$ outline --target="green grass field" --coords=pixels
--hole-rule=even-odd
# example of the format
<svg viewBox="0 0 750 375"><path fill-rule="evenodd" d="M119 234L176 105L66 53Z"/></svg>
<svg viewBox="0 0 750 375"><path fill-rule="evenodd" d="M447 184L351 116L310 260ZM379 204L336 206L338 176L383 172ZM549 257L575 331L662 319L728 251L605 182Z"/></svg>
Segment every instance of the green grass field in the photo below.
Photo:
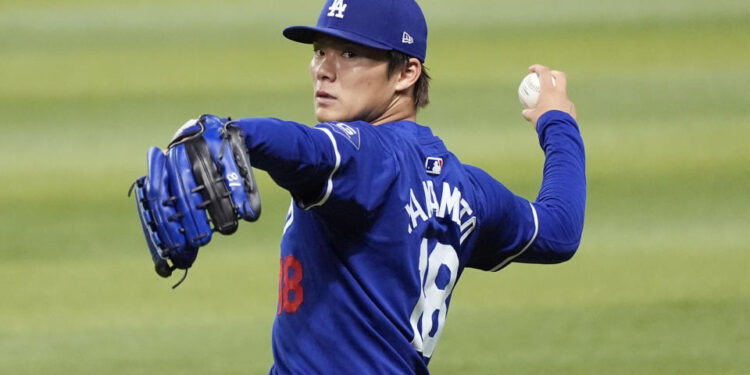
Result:
<svg viewBox="0 0 750 375"><path fill-rule="evenodd" d="M750 2L726 0L519 2L422 0L431 29L427 63L433 77L432 104L420 115L464 161L488 170L518 194L533 199L540 183L543 158L531 127L521 119L515 88L531 63L540 62L568 72L570 97L576 102L587 150L589 200L582 244L574 260L557 266L514 265L498 273L466 272L455 291L448 322L430 368L436 374L750 374L750 277L747 270L750 260L750 150ZM285 41L279 31L287 25L314 23L321 1L136 1L126 2L81 0L3 2L0 7L0 374L261 374L271 365L270 332L276 308L279 237L290 198L260 172L264 216L257 224L243 224L236 236L215 238L201 253L186 282L175 291L154 273L127 188L145 169L146 148L164 144L185 120L206 112L237 117L272 116L313 124L311 92L307 70L311 48Z"/></svg>

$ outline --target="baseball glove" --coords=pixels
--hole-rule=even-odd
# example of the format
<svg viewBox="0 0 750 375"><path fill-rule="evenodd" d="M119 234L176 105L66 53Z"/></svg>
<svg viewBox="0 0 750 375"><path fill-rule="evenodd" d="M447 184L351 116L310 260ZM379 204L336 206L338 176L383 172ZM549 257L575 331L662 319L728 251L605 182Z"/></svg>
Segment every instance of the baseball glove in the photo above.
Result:
<svg viewBox="0 0 750 375"><path fill-rule="evenodd" d="M180 284L197 257L198 249L209 242L214 231L227 235L235 232L240 218L249 221L256 221L261 211L260 198L241 130L228 121L211 115L203 115L200 119L190 121L181 128L170 143L166 152L156 147L151 147L148 152L148 175L138 178L131 187L129 195L135 190L137 210L157 274L163 277L169 277L174 269L186 269L185 275L174 287Z"/></svg>

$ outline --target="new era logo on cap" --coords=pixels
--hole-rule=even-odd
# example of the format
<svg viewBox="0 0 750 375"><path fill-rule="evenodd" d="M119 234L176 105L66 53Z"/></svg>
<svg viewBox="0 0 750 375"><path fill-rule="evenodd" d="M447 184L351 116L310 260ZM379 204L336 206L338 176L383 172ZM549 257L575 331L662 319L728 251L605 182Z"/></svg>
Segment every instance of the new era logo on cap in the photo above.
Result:
<svg viewBox="0 0 750 375"><path fill-rule="evenodd" d="M410 35L405 31L404 30L402 37L402 43L407 44L413 44L414 42L414 40L412 36Z"/></svg>

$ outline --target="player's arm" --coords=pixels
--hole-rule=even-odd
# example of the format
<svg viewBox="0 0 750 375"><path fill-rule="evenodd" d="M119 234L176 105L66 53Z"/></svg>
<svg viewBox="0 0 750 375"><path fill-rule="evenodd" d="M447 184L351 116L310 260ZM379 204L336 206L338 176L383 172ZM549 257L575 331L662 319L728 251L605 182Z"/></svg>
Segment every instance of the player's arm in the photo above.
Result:
<svg viewBox="0 0 750 375"><path fill-rule="evenodd" d="M305 208L320 207L330 200L343 200L353 202L368 209L377 204L366 189L358 189L356 184L367 183L373 185L386 184L395 170L392 157L376 156L380 154L379 142L374 135L373 127L362 123L336 124L323 123L313 128L298 123L271 118L245 118L234 122L242 131L245 136L247 148L254 167L267 171L277 184L291 192L297 202Z"/></svg>
<svg viewBox="0 0 750 375"><path fill-rule="evenodd" d="M537 126L541 146L545 153L545 159L543 179L539 194L531 206L535 212L537 234L529 249L518 256L514 261L534 263L555 263L567 260L573 255L579 246L583 228L586 196L585 156L583 143L576 122L569 114L556 110L544 113L539 119Z"/></svg>
<svg viewBox="0 0 750 375"><path fill-rule="evenodd" d="M526 252L519 255L514 261L537 263L553 263L569 259L577 249L582 235L586 196L585 153L583 142L578 129L576 107L567 96L567 77L563 72L553 71L543 65L532 65L529 71L539 73L541 90L536 108L524 110L523 116L536 125L540 145L545 153L545 159L543 179L539 194L532 206L535 211L537 222L537 237Z"/></svg>
<svg viewBox="0 0 750 375"><path fill-rule="evenodd" d="M584 147L575 118L575 110L565 91L566 83L564 75L556 72L557 86L552 85L551 78L553 73L541 66L534 66L532 71L539 71L542 82L542 92L536 109L524 110L524 117L536 124L540 145L545 153L545 160L542 185L536 200L531 202L514 194L490 176L477 169L469 168L484 201L484 220L480 234L480 242L469 264L473 267L488 270L498 270L513 261L532 263L557 263L570 259L579 246L583 227L586 195L585 156Z"/></svg>
<svg viewBox="0 0 750 375"><path fill-rule="evenodd" d="M298 199L304 202L313 201L322 191L328 177L337 165L336 157L329 134L324 131L294 122L271 118L243 118L232 123L239 127L245 136L245 143L254 167L267 171L273 180L280 186L291 192Z"/></svg>

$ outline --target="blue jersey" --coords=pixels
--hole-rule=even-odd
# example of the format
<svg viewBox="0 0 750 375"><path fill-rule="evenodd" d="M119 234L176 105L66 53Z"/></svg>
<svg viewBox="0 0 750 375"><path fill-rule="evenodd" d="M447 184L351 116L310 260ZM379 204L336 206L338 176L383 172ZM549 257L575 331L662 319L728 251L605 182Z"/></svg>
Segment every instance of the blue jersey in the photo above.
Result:
<svg viewBox="0 0 750 375"><path fill-rule="evenodd" d="M575 121L564 112L552 111L539 118L539 138L546 157L542 190L534 203L515 195L481 169L461 163L428 128L407 120L375 126L362 122L320 124L313 128L275 119L242 119L237 122L243 130L254 166L266 170L279 185L290 191L293 198L286 220L281 243L279 301L272 335L274 360L271 374L425 374L445 324L453 290L465 267L496 271L514 261L544 263L564 262L577 250L582 229L585 200L585 168L583 144Z"/></svg>

